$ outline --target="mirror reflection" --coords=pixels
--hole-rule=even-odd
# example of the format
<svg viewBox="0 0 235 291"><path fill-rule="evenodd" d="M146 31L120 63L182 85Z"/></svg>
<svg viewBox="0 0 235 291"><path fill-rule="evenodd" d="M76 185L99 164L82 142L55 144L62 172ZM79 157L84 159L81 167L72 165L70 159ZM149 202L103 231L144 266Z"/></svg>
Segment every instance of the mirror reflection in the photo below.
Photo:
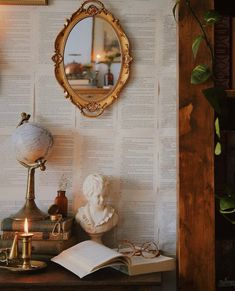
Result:
<svg viewBox="0 0 235 291"><path fill-rule="evenodd" d="M110 93L117 82L121 71L121 50L119 40L112 26L104 19L97 16L91 16L83 19L76 24L71 31L65 44L64 57L64 64L65 74L69 84L73 90L83 98L90 100L97 100L101 99Z"/></svg>

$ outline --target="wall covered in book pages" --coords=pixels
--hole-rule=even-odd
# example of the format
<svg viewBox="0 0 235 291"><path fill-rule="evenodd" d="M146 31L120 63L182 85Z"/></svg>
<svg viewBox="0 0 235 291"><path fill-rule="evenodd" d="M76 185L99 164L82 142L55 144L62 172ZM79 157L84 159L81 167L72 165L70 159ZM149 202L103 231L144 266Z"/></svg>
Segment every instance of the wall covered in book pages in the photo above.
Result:
<svg viewBox="0 0 235 291"><path fill-rule="evenodd" d="M161 248L169 253L175 254L176 238L176 112L177 104L176 63L176 25L172 15L173 0L128 0L103 0L105 6L119 19L131 43L131 53L133 57L130 80L118 99L100 118L90 119L82 116L76 107L63 97L63 91L55 80L53 63L51 58L54 53L54 40L67 18L80 6L81 0L49 0L49 6L0 6L0 71L1 75L0 90L0 162L1 166L0 177L0 219L8 216L18 210L23 204L26 188L26 170L17 163L10 146L10 137L20 118L20 112L31 113L33 120L48 128L54 135L55 145L51 156L47 164L47 170L36 174L36 195L38 205L46 211L55 198L62 173L69 179L67 191L70 213L75 213L79 205L84 202L81 189L84 179L88 174L97 172L110 176L110 200L118 210L120 218L118 227L105 238L111 245L119 239L128 239L138 242L150 240L159 241Z"/></svg>

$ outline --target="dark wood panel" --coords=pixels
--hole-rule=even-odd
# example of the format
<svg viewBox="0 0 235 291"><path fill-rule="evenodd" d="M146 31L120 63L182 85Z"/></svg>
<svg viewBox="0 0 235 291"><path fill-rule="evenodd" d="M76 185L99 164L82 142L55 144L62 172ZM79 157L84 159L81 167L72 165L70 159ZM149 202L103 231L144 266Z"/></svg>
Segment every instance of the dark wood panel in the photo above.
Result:
<svg viewBox="0 0 235 291"><path fill-rule="evenodd" d="M184 291L215 291L215 264L214 251L215 247L214 218L214 144L213 111L203 96L201 90L211 84L202 86L190 84L190 79L191 71L195 64L208 63L209 59L206 49L202 47L199 52L196 62L193 58L191 48L193 40L200 32L198 26L184 5L181 5L179 11L179 102L179 181L178 212L178 258L179 290ZM191 3L200 18L207 9L213 8L213 0L192 0ZM209 37L213 40L213 30L209 31Z"/></svg>
<svg viewBox="0 0 235 291"><path fill-rule="evenodd" d="M215 62L215 69L216 85L225 88L223 89L227 89L231 88L231 53L231 43L230 39L231 23L231 17L227 16L223 16L220 20L215 26L214 44Z"/></svg>
<svg viewBox="0 0 235 291"><path fill-rule="evenodd" d="M226 15L235 16L234 4L234 0L215 0L215 9L221 13L221 14Z"/></svg>

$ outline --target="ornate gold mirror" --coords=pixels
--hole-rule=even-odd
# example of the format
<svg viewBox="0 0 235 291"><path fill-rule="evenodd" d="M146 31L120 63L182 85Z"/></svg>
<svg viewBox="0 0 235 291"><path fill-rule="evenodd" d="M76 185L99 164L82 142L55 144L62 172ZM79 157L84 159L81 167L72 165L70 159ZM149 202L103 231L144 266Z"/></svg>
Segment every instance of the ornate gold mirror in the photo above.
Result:
<svg viewBox="0 0 235 291"><path fill-rule="evenodd" d="M129 77L129 65L132 59L129 53L129 42L119 22L104 6L99 0L89 0L84 2L78 10L66 22L63 29L58 35L55 42L55 53L52 58L55 63L55 75L58 82L64 89L66 98L70 99L72 103L76 105L85 116L92 117L99 116L104 110L108 106L114 102Z"/></svg>

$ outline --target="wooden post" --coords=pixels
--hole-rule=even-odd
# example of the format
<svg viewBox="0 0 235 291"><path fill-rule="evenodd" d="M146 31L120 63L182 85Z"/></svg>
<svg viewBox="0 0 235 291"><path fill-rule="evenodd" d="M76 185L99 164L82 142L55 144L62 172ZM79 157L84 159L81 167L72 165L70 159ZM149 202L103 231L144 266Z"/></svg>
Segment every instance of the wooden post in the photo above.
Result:
<svg viewBox="0 0 235 291"><path fill-rule="evenodd" d="M214 195L214 118L213 111L208 103L202 93L203 88L210 86L209 83L202 85L191 85L190 80L191 70L198 64L208 64L210 60L208 49L203 45L199 50L197 59L194 60L191 49L194 38L201 33L197 24L185 5L183 0L179 8L179 121L179 183L178 206L178 271L179 277L178 286L180 291L215 291L215 261L214 246L215 242ZM213 0L190 0L191 4L198 16L202 19L204 12L213 8ZM213 29L209 29L209 38L213 41Z"/></svg>

